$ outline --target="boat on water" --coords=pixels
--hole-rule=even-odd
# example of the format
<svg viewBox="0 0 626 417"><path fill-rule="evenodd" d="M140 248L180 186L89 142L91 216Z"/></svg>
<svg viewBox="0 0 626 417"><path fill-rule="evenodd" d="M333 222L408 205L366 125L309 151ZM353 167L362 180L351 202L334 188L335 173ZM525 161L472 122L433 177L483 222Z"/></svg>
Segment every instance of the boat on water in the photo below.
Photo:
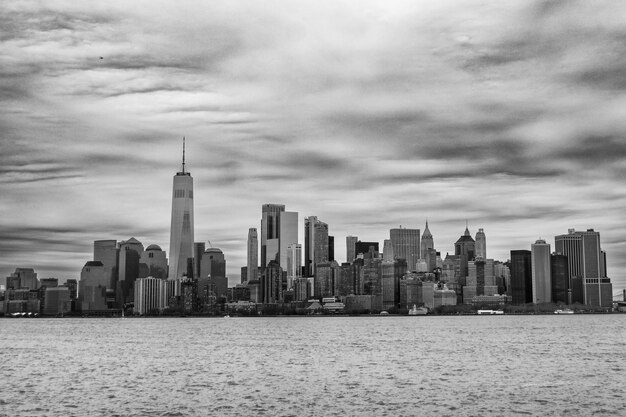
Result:
<svg viewBox="0 0 626 417"><path fill-rule="evenodd" d="M479 315L503 315L504 313L504 311L500 310L478 310L477 313Z"/></svg>
<svg viewBox="0 0 626 417"><path fill-rule="evenodd" d="M418 307L414 304L412 308L413 309L410 309L408 314L412 316L425 315L429 314L428 313L428 309L424 307L422 307L416 308Z"/></svg>
<svg viewBox="0 0 626 417"><path fill-rule="evenodd" d="M558 309L554 311L554 314L574 314L574 311L570 309Z"/></svg>

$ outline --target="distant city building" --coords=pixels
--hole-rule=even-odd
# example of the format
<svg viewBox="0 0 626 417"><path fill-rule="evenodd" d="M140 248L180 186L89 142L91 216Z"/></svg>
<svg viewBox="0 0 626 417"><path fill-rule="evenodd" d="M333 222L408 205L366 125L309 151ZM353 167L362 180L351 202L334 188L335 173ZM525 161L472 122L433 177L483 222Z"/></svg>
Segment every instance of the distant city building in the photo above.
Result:
<svg viewBox="0 0 626 417"><path fill-rule="evenodd" d="M600 234L592 229L582 232L570 229L566 235L555 236L555 251L559 254L566 255L568 259L568 270L572 289L576 284L577 278L582 280L583 295L584 303L588 305L612 307L612 284L606 274L606 254L601 250L600 241Z"/></svg>
<svg viewBox="0 0 626 417"><path fill-rule="evenodd" d="M486 248L486 237L483 228L479 228L478 232L476 233L475 242L475 257L482 257L483 259L487 259Z"/></svg>
<svg viewBox="0 0 626 417"><path fill-rule="evenodd" d="M167 278L168 270L168 262L165 251L163 251L157 244L151 244L141 253L140 260L140 264L144 264L147 266L148 270L147 274L152 277L163 279Z"/></svg>
<svg viewBox="0 0 626 417"><path fill-rule="evenodd" d="M194 215L193 192L193 179L190 173L186 171L185 162L185 145L183 139L183 154L181 170L173 178L173 186L171 219L170 240L170 261L168 279L178 279L186 275L188 270L188 260L193 258L194 242Z"/></svg>
<svg viewBox="0 0 626 417"><path fill-rule="evenodd" d="M39 281L35 272L33 268L16 268L15 272L6 278L6 290L13 289L17 290L22 289L34 290L38 289L40 285Z"/></svg>
<svg viewBox="0 0 626 417"><path fill-rule="evenodd" d="M193 261L193 274L187 274L188 277L197 278L200 276L200 271L202 259L204 253L206 249L206 244L203 242L194 242Z"/></svg>
<svg viewBox="0 0 626 417"><path fill-rule="evenodd" d="M399 228L390 229L390 238L393 248L395 259L402 259L406 260L408 270L413 270L415 267L420 256L420 230L418 229Z"/></svg>
<svg viewBox="0 0 626 417"><path fill-rule="evenodd" d="M43 314L47 316L54 316L66 314L71 311L71 301L69 288L64 286L55 286L45 288L45 297L44 301Z"/></svg>
<svg viewBox="0 0 626 417"><path fill-rule="evenodd" d="M280 225L279 230L279 263L282 269L287 270L288 245L297 244L298 242L298 212L293 212L283 211L279 213L279 221Z"/></svg>
<svg viewBox="0 0 626 417"><path fill-rule="evenodd" d="M356 257L355 247L358 240L358 236L347 236L346 239L346 262L351 263L353 262Z"/></svg>
<svg viewBox="0 0 626 417"><path fill-rule="evenodd" d="M108 310L113 307L112 302L114 300L109 301L107 294L107 290L112 290L110 287L111 284L110 277L101 261L88 261L82 269L79 284L79 292L78 296L79 306L79 310L85 312L91 312Z"/></svg>
<svg viewBox="0 0 626 417"><path fill-rule="evenodd" d="M512 304L524 304L533 302L532 277L532 272L531 251L527 250L512 250L511 253L510 280L511 283L509 291Z"/></svg>
<svg viewBox="0 0 626 417"><path fill-rule="evenodd" d="M386 310L393 308L398 307L400 303L400 281L406 272L407 269L406 260L402 259L397 259L392 261L384 260L381 264L382 305L382 308Z"/></svg>
<svg viewBox="0 0 626 417"><path fill-rule="evenodd" d="M143 244L133 237L125 241L119 242L119 268L117 285L114 286L113 280L109 269L103 265L104 272L109 278L109 282L108 287L114 289L118 308L122 308L122 304L134 302L134 283L137 278L148 276L148 268L144 263L141 269L140 257L144 250Z"/></svg>
<svg viewBox="0 0 626 417"><path fill-rule="evenodd" d="M111 288L115 288L118 280L119 268L119 249L118 242L113 239L109 239L105 240L98 240L94 241L93 254L93 260L102 262L105 269L109 275L111 284Z"/></svg>
<svg viewBox="0 0 626 417"><path fill-rule="evenodd" d="M455 256L458 256L459 266L459 274L458 278L461 279L465 278L467 275L467 263L475 258L475 242L466 226L464 234L456 241L455 246Z"/></svg>
<svg viewBox="0 0 626 417"><path fill-rule="evenodd" d="M317 264L323 263L329 261L328 244L328 224L322 222L315 216L311 216L305 219L304 227L305 243L305 267L307 276L315 276L315 269Z"/></svg>
<svg viewBox="0 0 626 417"><path fill-rule="evenodd" d="M257 228L250 228L248 233L247 246L247 267L246 272L247 276L244 278L242 275L242 281L246 280L249 281L258 280L258 267L259 263L258 259L259 255L258 240Z"/></svg>
<svg viewBox="0 0 626 417"><path fill-rule="evenodd" d="M134 296L134 312L137 314L143 315L151 313L157 313L162 311L168 306L167 291L167 287L168 281L159 278L151 277L144 278L140 278L135 281Z"/></svg>
<svg viewBox="0 0 626 417"><path fill-rule="evenodd" d="M479 296L490 296L498 294L498 288L494 274L493 259L484 259L476 255L475 260L468 262L468 275L466 280L466 284L463 288L463 304L471 304L474 297Z"/></svg>
<svg viewBox="0 0 626 417"><path fill-rule="evenodd" d="M280 248L278 243L280 238L280 213L285 211L285 205L279 204L263 204L262 207L261 232L261 266L266 267L270 261L274 260L279 261L276 257ZM275 247L272 248L272 254L268 257L267 250L267 240L276 239L275 243Z"/></svg>
<svg viewBox="0 0 626 417"><path fill-rule="evenodd" d="M328 259L329 261L333 261L335 260L334 249L334 236L330 236L329 234L328 239Z"/></svg>
<svg viewBox="0 0 626 417"><path fill-rule="evenodd" d="M544 240L538 240L533 244L531 246L531 266L533 303L537 304L542 303L548 303L552 302L551 287L550 247Z"/></svg>
<svg viewBox="0 0 626 417"><path fill-rule="evenodd" d="M287 289L289 290L293 289L294 281L302 276L302 244L294 243L287 246L287 263L286 267L287 281Z"/></svg>
<svg viewBox="0 0 626 417"><path fill-rule="evenodd" d="M427 259L428 249L434 249L434 242L433 237L429 229L428 222L426 220L425 228L423 232L421 237L420 250L420 259Z"/></svg>
<svg viewBox="0 0 626 417"><path fill-rule="evenodd" d="M568 269L568 261L567 256L559 254L552 254L550 258L551 295L551 302L558 304L571 304L575 302L582 303L582 287L580 292L579 299L575 300L573 299L570 284Z"/></svg>
<svg viewBox="0 0 626 417"><path fill-rule="evenodd" d="M197 280L198 282L198 291L202 290L206 296L216 296L216 301L221 297L226 297L228 290L228 283L226 275L226 261L223 252L218 248L209 248L203 253L201 268L201 273Z"/></svg>
<svg viewBox="0 0 626 417"><path fill-rule="evenodd" d="M359 257L363 258L363 255L369 253L371 247L377 254L379 251L379 243L377 242L368 242L360 241L360 240L355 243L355 259Z"/></svg>
<svg viewBox="0 0 626 417"><path fill-rule="evenodd" d="M385 239L383 242L383 260L389 262L393 262L395 258L394 250L393 247L391 239Z"/></svg>
<svg viewBox="0 0 626 417"><path fill-rule="evenodd" d="M262 301L264 303L277 303L283 301L283 271L277 261L271 261L266 268L265 268L261 277Z"/></svg>

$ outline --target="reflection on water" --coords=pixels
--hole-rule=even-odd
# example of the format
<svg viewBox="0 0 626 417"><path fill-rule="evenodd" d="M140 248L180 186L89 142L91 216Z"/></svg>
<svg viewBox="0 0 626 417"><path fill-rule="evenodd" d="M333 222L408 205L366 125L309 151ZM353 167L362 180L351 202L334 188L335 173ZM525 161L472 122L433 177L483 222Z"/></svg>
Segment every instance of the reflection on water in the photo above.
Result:
<svg viewBox="0 0 626 417"><path fill-rule="evenodd" d="M376 415L380 416L421 415L626 415L626 338L626 315L580 315L572 316L362 317L191 318L83 319L0 319L0 415L161 415L165 416L210 415Z"/></svg>

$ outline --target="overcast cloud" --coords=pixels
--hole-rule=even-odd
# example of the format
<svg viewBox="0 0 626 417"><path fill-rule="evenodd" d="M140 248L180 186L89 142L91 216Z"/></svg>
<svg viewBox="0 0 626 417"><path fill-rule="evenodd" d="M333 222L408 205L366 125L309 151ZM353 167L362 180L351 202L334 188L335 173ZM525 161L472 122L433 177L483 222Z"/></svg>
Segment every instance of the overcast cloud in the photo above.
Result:
<svg viewBox="0 0 626 417"><path fill-rule="evenodd" d="M345 235L382 242L394 226L423 228L427 218L437 247L445 257L469 221L470 232L485 228L488 256L505 261L511 249L527 249L540 237L554 245L554 236L571 228L600 230L615 291L626 287L626 249L624 215L626 197L626 9L616 2L354 1L227 1L127 2L21 1L4 4L0 13L0 273L3 278L17 267L34 267L41 277L77 278L84 263L91 259L93 240L137 238L146 245L156 243L168 251L172 177L180 166L181 137L187 136L188 166L195 180L196 241L209 241L224 251L232 284L244 263L247 228L260 226L262 203L283 203L302 218L314 214L327 223L336 240L336 259L345 260Z"/></svg>

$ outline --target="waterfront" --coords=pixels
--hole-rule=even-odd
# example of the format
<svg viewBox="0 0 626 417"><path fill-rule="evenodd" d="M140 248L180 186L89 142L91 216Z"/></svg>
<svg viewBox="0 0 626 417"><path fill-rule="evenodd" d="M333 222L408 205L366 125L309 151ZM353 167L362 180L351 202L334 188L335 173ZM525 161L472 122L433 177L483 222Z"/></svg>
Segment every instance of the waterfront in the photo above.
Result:
<svg viewBox="0 0 626 417"><path fill-rule="evenodd" d="M169 318L0 320L0 346L3 356L0 366L0 415L13 415L381 415L615 415L626 415L624 377L626 370L626 319L624 315L544 316L382 317Z"/></svg>

